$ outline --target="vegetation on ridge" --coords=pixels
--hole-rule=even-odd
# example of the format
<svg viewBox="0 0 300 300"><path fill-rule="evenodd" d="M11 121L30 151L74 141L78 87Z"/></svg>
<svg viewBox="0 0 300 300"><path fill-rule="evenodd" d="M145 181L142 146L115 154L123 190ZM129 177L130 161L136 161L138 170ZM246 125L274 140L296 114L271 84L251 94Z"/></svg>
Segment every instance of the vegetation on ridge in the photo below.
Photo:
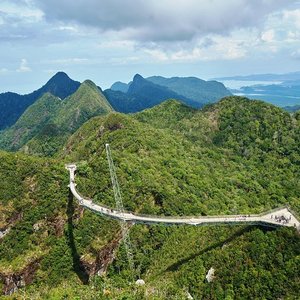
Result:
<svg viewBox="0 0 300 300"><path fill-rule="evenodd" d="M50 93L62 99L74 93L80 85L80 83L69 78L67 74L63 72L58 72L43 86L39 89L29 94L24 95L20 95L16 93L8 92L0 94L0 131L13 125L24 112L27 108L46 93Z"/></svg>
<svg viewBox="0 0 300 300"><path fill-rule="evenodd" d="M212 81L207 81L194 77L177 77L165 78L161 76L154 76L147 78L147 80L159 85L168 87L168 88L177 93L182 95L187 98L201 103L210 103L215 102L222 98L226 96L230 96L231 92L225 87L223 83L214 80Z"/></svg>
<svg viewBox="0 0 300 300"><path fill-rule="evenodd" d="M196 108L202 107L205 103L214 102L227 95L232 94L221 83L213 81L212 82L208 82L195 78L169 78L169 79L158 76L151 77L146 79L137 73L130 84L118 83L113 84L111 88L104 91L105 95L116 111L127 113L137 112L147 108L150 108L166 100L171 98L180 100L189 105Z"/></svg>
<svg viewBox="0 0 300 300"><path fill-rule="evenodd" d="M90 81L84 81L76 92L62 101L48 93L43 96L27 109L14 126L0 133L0 146L2 149L15 151L20 149L24 152L31 154L50 156L55 154L63 145L71 134L75 132L84 122L95 116L109 113L112 109L104 96L95 84Z"/></svg>
<svg viewBox="0 0 300 300"><path fill-rule="evenodd" d="M32 284L19 292L29 299L182 299L186 299L189 292L195 299L296 299L300 292L299 284L300 264L300 238L295 230L286 228L271 229L243 226L190 227L134 225L130 230L137 276L144 279L147 285L137 288L132 282L124 248L115 244L115 258L104 276L93 276L92 269L100 270L97 260L119 237L118 223L86 211L82 212L75 203L72 209L67 187L68 175L62 162L78 162L77 182L79 191L96 202L115 207L104 146L106 142L110 143L126 209L141 213L173 215L256 213L288 203L300 214L299 194L300 190L299 175L299 131L300 127L298 115L292 116L273 106L239 97L230 97L202 110L194 110L176 101L169 101L134 115L111 114L94 118L84 124L68 141L58 155L60 161L34 158L19 154L1 153L0 168L0 178L5 183L1 192L2 211L5 211L4 229L14 212L23 212L22 217L11 226L11 230L0 242L0 277L20 270L8 266L25 266L32 257L39 257L39 265ZM210 284L204 277L212 266L215 270L215 278ZM86 283L89 278L89 286L80 285L80 281Z"/></svg>

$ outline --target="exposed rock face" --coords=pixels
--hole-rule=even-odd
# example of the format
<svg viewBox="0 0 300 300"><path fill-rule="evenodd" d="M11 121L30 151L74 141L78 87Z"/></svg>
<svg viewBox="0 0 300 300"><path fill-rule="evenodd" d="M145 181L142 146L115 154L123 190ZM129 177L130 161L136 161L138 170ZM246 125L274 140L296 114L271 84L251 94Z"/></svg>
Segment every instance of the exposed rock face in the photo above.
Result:
<svg viewBox="0 0 300 300"><path fill-rule="evenodd" d="M0 273L0 279L2 282L4 286L2 292L5 295L10 295L17 291L19 288L23 287L28 284L29 284L33 281L35 273L39 266L39 259L32 262L28 265L22 270L16 273L12 274L4 274Z"/></svg>
<svg viewBox="0 0 300 300"><path fill-rule="evenodd" d="M138 279L135 283L136 285L141 286L145 285L145 281L142 279Z"/></svg>
<svg viewBox="0 0 300 300"><path fill-rule="evenodd" d="M2 238L9 233L10 229L9 227L3 230L0 230L0 240Z"/></svg>
<svg viewBox="0 0 300 300"><path fill-rule="evenodd" d="M96 257L92 262L85 261L83 256L80 259L80 264L83 270L87 275L87 281L91 275L101 275L106 272L109 265L115 258L115 254L122 240L122 235L120 231L114 239L97 252ZM0 274L0 281L3 285L2 291L0 291L0 295L10 295L34 281L35 274L39 267L42 257L29 263L26 267L19 271L12 273L4 272ZM32 225L33 231L41 231L45 234L54 234L57 238L63 235L67 220L61 214L51 219L47 219L41 220ZM10 225L0 229L0 243L2 237L8 233L13 225L20 219L22 218L22 214L15 214L8 220ZM79 221L83 215L84 209L80 207L72 213L71 220L75 222ZM72 227L73 223L71 223Z"/></svg>
<svg viewBox="0 0 300 300"><path fill-rule="evenodd" d="M54 221L53 223L52 221L52 226L54 227L55 235L55 236L59 237L63 235L64 231L64 226L66 222L66 220L61 216L57 216Z"/></svg>
<svg viewBox="0 0 300 300"><path fill-rule="evenodd" d="M95 274L100 275L104 274L107 270L108 266L112 263L115 257L115 253L118 248L122 238L121 234L118 234L116 238L109 243L98 252L95 260L93 263L87 262L85 262L82 258L82 263L86 271L89 275L90 276Z"/></svg>
<svg viewBox="0 0 300 300"><path fill-rule="evenodd" d="M0 240L9 233L11 229L22 217L22 213L19 213L15 212L11 217L4 221L6 222L5 226L1 228L0 226Z"/></svg>
<svg viewBox="0 0 300 300"><path fill-rule="evenodd" d="M186 293L187 297L188 300L193 300L194 299L191 294L187 291Z"/></svg>
<svg viewBox="0 0 300 300"><path fill-rule="evenodd" d="M215 269L212 267L211 267L208 272L206 276L206 278L209 283L213 281L215 276L214 273L215 273Z"/></svg>

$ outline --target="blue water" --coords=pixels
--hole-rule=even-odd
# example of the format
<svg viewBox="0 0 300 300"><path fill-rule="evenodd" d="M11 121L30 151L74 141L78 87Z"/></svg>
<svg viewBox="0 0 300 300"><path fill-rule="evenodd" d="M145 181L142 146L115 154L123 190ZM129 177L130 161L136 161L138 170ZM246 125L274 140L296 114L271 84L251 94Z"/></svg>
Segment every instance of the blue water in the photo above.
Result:
<svg viewBox="0 0 300 300"><path fill-rule="evenodd" d="M248 81L230 80L225 80L221 82L228 88L231 89L239 89L242 87L246 86L261 85L262 85L281 84L283 82L277 81Z"/></svg>
<svg viewBox="0 0 300 300"><path fill-rule="evenodd" d="M300 105L300 94L299 97L292 96L288 94L288 89L286 95L279 95L281 96L270 94L258 94L260 93L252 94L248 94L243 91L244 92L238 92L238 91L241 87L257 85L263 85L280 84L283 82L273 81L247 81L229 80L225 80L227 81L223 81L223 84L232 91L235 95L240 95L245 96L251 99L263 100L264 101L275 105L281 107L289 106Z"/></svg>

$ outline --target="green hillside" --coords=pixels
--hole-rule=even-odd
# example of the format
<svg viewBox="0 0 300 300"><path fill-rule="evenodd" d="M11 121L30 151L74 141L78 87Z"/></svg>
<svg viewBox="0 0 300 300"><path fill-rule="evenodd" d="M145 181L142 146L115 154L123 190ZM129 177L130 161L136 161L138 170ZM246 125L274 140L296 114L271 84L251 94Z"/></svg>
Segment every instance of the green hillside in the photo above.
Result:
<svg viewBox="0 0 300 300"><path fill-rule="evenodd" d="M8 92L4 93L0 93L0 131L10 127L14 125L21 116L30 105L31 105L46 93L50 93L55 96L63 99L74 93L78 88L80 86L80 82L72 80L66 73L62 72L57 72L47 83L40 88L33 92L28 94L22 95L16 93Z"/></svg>
<svg viewBox="0 0 300 300"><path fill-rule="evenodd" d="M87 80L81 84L76 92L62 101L48 93L42 96L38 101L28 108L14 126L0 133L0 147L5 150L21 150L25 153L39 155L54 155L60 147L62 147L70 135L78 129L81 125L92 117L98 115L106 114L112 110L110 105L95 84Z"/></svg>
<svg viewBox="0 0 300 300"><path fill-rule="evenodd" d="M128 84L127 89L124 89L124 84L117 83L113 84L111 89L104 90L104 93L108 100L116 111L124 113L134 113L149 108L153 107L169 99L176 99L181 101L192 107L198 108L202 107L205 102L210 102L210 97L206 98L206 101L199 101L196 98L190 99L180 92L190 88L184 86L185 81L179 90L175 91L166 86L154 83L144 78L140 75L136 74L133 79L133 81ZM214 100L222 98L225 95L231 94L229 93L222 93Z"/></svg>
<svg viewBox="0 0 300 300"><path fill-rule="evenodd" d="M140 111L144 109L150 108L166 100L171 98L179 100L194 108L201 108L204 104L216 102L223 97L231 95L231 93L222 83L215 81L207 81L194 77L179 77L165 78L161 76L153 76L145 79L141 75L136 74L130 83L115 82L110 89L105 90L104 93L107 98L116 111L124 113L132 113Z"/></svg>
<svg viewBox="0 0 300 300"><path fill-rule="evenodd" d="M59 112L53 121L59 128L62 128L69 132L76 130L82 124L90 118L97 115L106 114L112 110L110 105L104 96L95 84L89 80L85 80L81 85L78 90L64 101L64 104Z"/></svg>
<svg viewBox="0 0 300 300"><path fill-rule="evenodd" d="M249 212L257 212L289 202L292 206L299 208L298 197L300 185L297 179L299 158L299 123L283 110L261 102L253 102L242 98L232 97L223 100L219 103L202 111L193 110L175 101L167 102L159 106L135 115L132 117L119 114L112 114L104 118L97 118L85 124L69 141L66 148L71 161L84 160L96 164L96 168L105 169L106 160L98 160L98 152L107 141L116 152L115 160L123 166L119 177L125 182L124 193L130 194L131 186L134 182L132 176L141 182L140 190L136 190L134 201L140 200L144 206L153 202L153 192L160 195L159 205L153 205L154 210L164 214L214 214L222 212L231 213L242 211ZM258 120L265 129L262 136L257 133L257 140L251 140L253 134L251 124L249 128L244 126L243 119L247 120L247 116L254 120ZM283 136L273 143L269 142L280 128ZM242 106L243 112L239 121L234 116L234 111L240 111ZM103 197L104 188L98 194L89 194L92 198ZM86 190L91 193L95 190L93 181ZM105 186L102 175L95 181L102 182L100 186ZM236 133L243 129L244 140ZM94 171L89 162L91 174L85 177L93 177ZM128 199L128 208L132 208L134 204ZM232 124L228 126L228 117L232 117ZM168 122L176 125L169 127ZM191 198L191 191L196 194ZM293 122L294 128L289 127ZM207 199L201 202L198 199ZM176 108L181 114L176 113ZM259 115L263 118L259 121ZM158 179L162 180L158 185ZM207 195L204 191L210 191ZM270 114L265 113L269 110Z"/></svg>
<svg viewBox="0 0 300 300"><path fill-rule="evenodd" d="M202 103L208 103L215 102L221 98L227 96L232 95L221 82L215 81L207 81L194 77L175 77L167 78L160 76L153 76L147 78L147 80L159 85L164 86L177 93L189 99Z"/></svg>
<svg viewBox="0 0 300 300"><path fill-rule="evenodd" d="M68 193L68 175L63 163L78 162L77 188L84 196L93 198L95 202L115 207L104 144L110 143L124 202L125 208L138 213L172 215L246 214L255 213L288 204L299 214L300 210L299 155L300 120L271 105L238 97L229 97L216 104L200 110L192 109L176 101L171 100L134 115L112 113L91 119L72 135L55 160L29 157L21 154L0 153L1 202L0 230L11 229L0 241L0 276L4 293L25 281L27 287L19 290L13 295L33 299L187 299L187 292L195 299L296 299L300 292L300 236L294 229L282 228L274 229L246 226L221 226L207 227L134 225L130 230L135 268L134 279L141 278L147 283L140 288L133 284L123 245L120 246L120 230L117 222L80 209ZM208 283L205 277L211 266L216 270L213 282Z"/></svg>
<svg viewBox="0 0 300 300"><path fill-rule="evenodd" d="M64 164L53 160L30 157L20 154L11 154L0 151L0 178L1 182L0 193L0 228L1 232L9 229L9 233L0 240L0 289L7 294L34 281L36 285L28 293L28 299L33 299L30 294L36 291L41 284L41 291L49 286L53 287L58 284L67 280L74 280L80 286L81 282L86 282L87 277L78 253L89 252L91 257L86 257L86 265L97 255L97 251L115 238L117 232L115 223L100 218L92 214L82 212L69 196L67 185L68 181L64 168ZM79 236L76 232L81 232Z"/></svg>
<svg viewBox="0 0 300 300"><path fill-rule="evenodd" d="M49 93L46 93L27 109L24 113L14 125L0 134L0 145L2 149L13 150L18 150L31 139L43 129L58 112L63 102L58 98L54 96Z"/></svg>

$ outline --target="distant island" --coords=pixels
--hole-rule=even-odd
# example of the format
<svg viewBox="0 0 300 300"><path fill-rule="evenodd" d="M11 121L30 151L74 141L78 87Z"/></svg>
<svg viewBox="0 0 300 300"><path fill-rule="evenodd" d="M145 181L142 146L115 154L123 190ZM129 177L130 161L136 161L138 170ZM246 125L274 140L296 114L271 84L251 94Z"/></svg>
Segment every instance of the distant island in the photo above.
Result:
<svg viewBox="0 0 300 300"><path fill-rule="evenodd" d="M296 111L298 106L300 105L300 72L292 72L294 73L276 74L261 74L245 75L247 76L240 75L228 77L217 78L215 79L223 82L226 87L235 95L245 96L251 99L257 99L265 101L281 107L289 107L287 111Z"/></svg>

